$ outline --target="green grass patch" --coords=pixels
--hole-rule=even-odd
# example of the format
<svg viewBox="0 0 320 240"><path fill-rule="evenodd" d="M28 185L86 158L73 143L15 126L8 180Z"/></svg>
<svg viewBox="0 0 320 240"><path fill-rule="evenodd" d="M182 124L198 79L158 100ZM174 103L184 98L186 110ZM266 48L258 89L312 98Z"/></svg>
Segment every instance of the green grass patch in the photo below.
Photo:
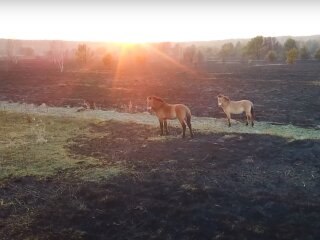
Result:
<svg viewBox="0 0 320 240"><path fill-rule="evenodd" d="M69 151L67 145L71 143L72 139L80 135L88 136L91 138L97 137L99 133L94 133L89 131L88 124L95 121L78 118L80 119L63 117L43 116L18 113L11 113L4 111L0 111L0 180L12 177L34 176L41 177L47 177L68 170L76 171L78 176L86 180L96 180L105 179L120 174L124 169L103 166L96 158L76 155L72 155Z"/></svg>
<svg viewBox="0 0 320 240"><path fill-rule="evenodd" d="M221 133L236 133L259 134L263 134L281 137L291 140L308 140L306 139L315 140L320 140L320 130L308 128L299 127L292 125L273 125L272 123L262 122L256 121L254 127L249 126L245 126L244 122L233 121L232 126L229 128L225 119L219 119L200 117L202 118L195 118L196 120L193 124L194 128L199 131L203 133L214 133L212 132Z"/></svg>

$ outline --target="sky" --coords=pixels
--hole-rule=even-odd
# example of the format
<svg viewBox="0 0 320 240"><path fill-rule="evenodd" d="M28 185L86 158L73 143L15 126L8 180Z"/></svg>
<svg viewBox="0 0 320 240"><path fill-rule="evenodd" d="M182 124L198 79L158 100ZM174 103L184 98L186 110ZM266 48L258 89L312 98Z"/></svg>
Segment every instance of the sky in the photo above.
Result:
<svg viewBox="0 0 320 240"><path fill-rule="evenodd" d="M266 1L252 0L225 0L217 1L199 0L195 1L165 0L161 1L141 0L132 1L127 0L103 1L94 0L86 1L63 1L59 0L50 2L35 0L23 1L12 0L0 3L0 38L20 39L53 40L98 41L119 42L202 41L245 38L251 38L258 35L267 36L307 36L320 34L320 30L318 26L320 22L320 1L312 0L270 0Z"/></svg>

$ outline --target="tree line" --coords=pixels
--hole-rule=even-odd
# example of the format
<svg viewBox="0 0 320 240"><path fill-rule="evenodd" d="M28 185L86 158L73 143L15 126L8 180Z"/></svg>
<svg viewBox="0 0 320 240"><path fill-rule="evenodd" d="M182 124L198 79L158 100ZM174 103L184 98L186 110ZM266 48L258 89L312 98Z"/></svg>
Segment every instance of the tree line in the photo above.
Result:
<svg viewBox="0 0 320 240"><path fill-rule="evenodd" d="M256 36L243 45L239 41L236 45L231 42L223 44L217 55L221 60L225 60L233 58L246 58L250 60L266 60L272 63L278 61L284 61L290 64L294 63L298 59L304 60L311 59L316 59L320 61L320 45L319 41L311 40L304 42L298 42L292 38L288 38L282 45L275 37L270 37Z"/></svg>
<svg viewBox="0 0 320 240"><path fill-rule="evenodd" d="M225 42L218 47L216 42L192 43L174 43L168 42L154 43L146 45L142 44L133 44L123 52L123 46L119 45L105 44L99 47L86 43L78 43L70 48L69 42L59 41L50 41L44 54L44 57L51 61L62 73L66 62L76 67L96 66L100 64L105 69L112 69L116 64L120 57L128 61L133 61L142 64L149 62L155 62L161 58L173 60L182 64L196 68L201 67L202 63L208 60L213 59L224 61L243 61L260 60L267 61L271 63L278 62L285 62L289 64L293 64L299 59L304 60L313 59L320 60L320 39L316 40L299 41L292 38L288 38L281 43L276 37L270 37L257 36L251 39L234 42ZM17 63L19 58L28 57L36 57L38 53L31 47L22 46L22 41L8 39L5 45L5 51L3 52L9 62Z"/></svg>

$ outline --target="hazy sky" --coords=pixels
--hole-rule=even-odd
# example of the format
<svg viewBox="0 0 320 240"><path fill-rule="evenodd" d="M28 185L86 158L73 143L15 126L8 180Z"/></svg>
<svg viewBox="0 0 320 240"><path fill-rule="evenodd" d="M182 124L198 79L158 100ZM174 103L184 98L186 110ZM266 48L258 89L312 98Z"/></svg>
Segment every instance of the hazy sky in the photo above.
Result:
<svg viewBox="0 0 320 240"><path fill-rule="evenodd" d="M295 36L320 34L320 1L310 0L299 1L293 0L289 1L273 0L264 1L252 0L235 1L237 0L207 1L200 0L196 1L133 1L116 0L112 2L92 0L88 1L54 1L50 2L40 1L23 1L11 0L6 3L0 2L0 38L37 39L89 40L98 41L144 42L149 41L190 41L238 38L251 38L258 35L269 36L277 36L288 35Z"/></svg>

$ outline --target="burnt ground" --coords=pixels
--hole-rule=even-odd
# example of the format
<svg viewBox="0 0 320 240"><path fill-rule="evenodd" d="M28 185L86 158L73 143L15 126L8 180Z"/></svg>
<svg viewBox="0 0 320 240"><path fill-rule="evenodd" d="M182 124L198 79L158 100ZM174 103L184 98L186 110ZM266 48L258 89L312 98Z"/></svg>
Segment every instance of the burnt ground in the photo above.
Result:
<svg viewBox="0 0 320 240"><path fill-rule="evenodd" d="M62 74L50 63L38 60L30 61L20 61L17 65L6 65L5 62L0 62L0 100L40 104L45 103L52 106L79 106L84 99L95 102L97 106L103 109L116 109L122 111L131 101L135 111L145 111L146 105L145 99L149 95L158 95L173 103L181 102L187 104L195 116L207 116L221 118L225 116L216 104L216 95L222 93L235 100L248 99L254 101L257 119L261 121L274 122L280 124L290 124L308 127L318 127L320 123L320 96L319 92L320 70L320 62L313 61L301 62L291 65L259 65L244 63L235 64L211 62L204 63L198 70L194 70L176 65L171 62L151 62L143 64L132 62L120 64L117 71L94 70L88 71L73 69L66 67L66 71Z"/></svg>
<svg viewBox="0 0 320 240"><path fill-rule="evenodd" d="M196 138L183 140L178 136L180 129L170 128L173 137L158 138L158 129L148 126L110 122L90 125L92 132L106 132L105 136L97 138L89 138L81 135L71 140L67 147L72 155L96 157L106 166L123 166L127 171L111 179L94 182L86 182L77 178L72 171L62 172L50 178L40 179L29 177L8 180L0 185L0 195L4 203L12 202L12 204L2 204L0 214L0 239L7 239L311 239L320 239L320 142L307 140L292 141L268 135L231 134L197 134Z"/></svg>
<svg viewBox="0 0 320 240"><path fill-rule="evenodd" d="M105 136L95 139L82 136L72 139L66 147L72 155L98 158L105 167L120 166L127 170L123 173L110 179L93 182L82 181L73 170L60 172L47 179L31 177L8 179L0 183L0 239L269 239L320 239L320 178L320 142L310 140L292 141L269 135L231 134L197 134L195 139L182 140L178 137L158 138L158 129L147 126L110 122L91 126L91 131L106 132ZM206 63L198 73L168 64L151 63L144 65L130 64L121 67L117 73L94 71L70 71L66 66L66 72L61 74L48 63L35 61L9 66L0 64L0 100L17 101L55 106L79 106L83 99L94 101L100 108L123 110L131 99L135 111L145 111L145 97L152 94L162 96L170 102L182 102L188 105L195 116L225 117L217 105L215 96L222 92L234 99L248 98L254 102L258 122L262 121L318 128L320 123L320 96L319 92L320 62L298 63L294 65L279 65L257 66L249 64ZM175 137L181 129L170 129Z"/></svg>

